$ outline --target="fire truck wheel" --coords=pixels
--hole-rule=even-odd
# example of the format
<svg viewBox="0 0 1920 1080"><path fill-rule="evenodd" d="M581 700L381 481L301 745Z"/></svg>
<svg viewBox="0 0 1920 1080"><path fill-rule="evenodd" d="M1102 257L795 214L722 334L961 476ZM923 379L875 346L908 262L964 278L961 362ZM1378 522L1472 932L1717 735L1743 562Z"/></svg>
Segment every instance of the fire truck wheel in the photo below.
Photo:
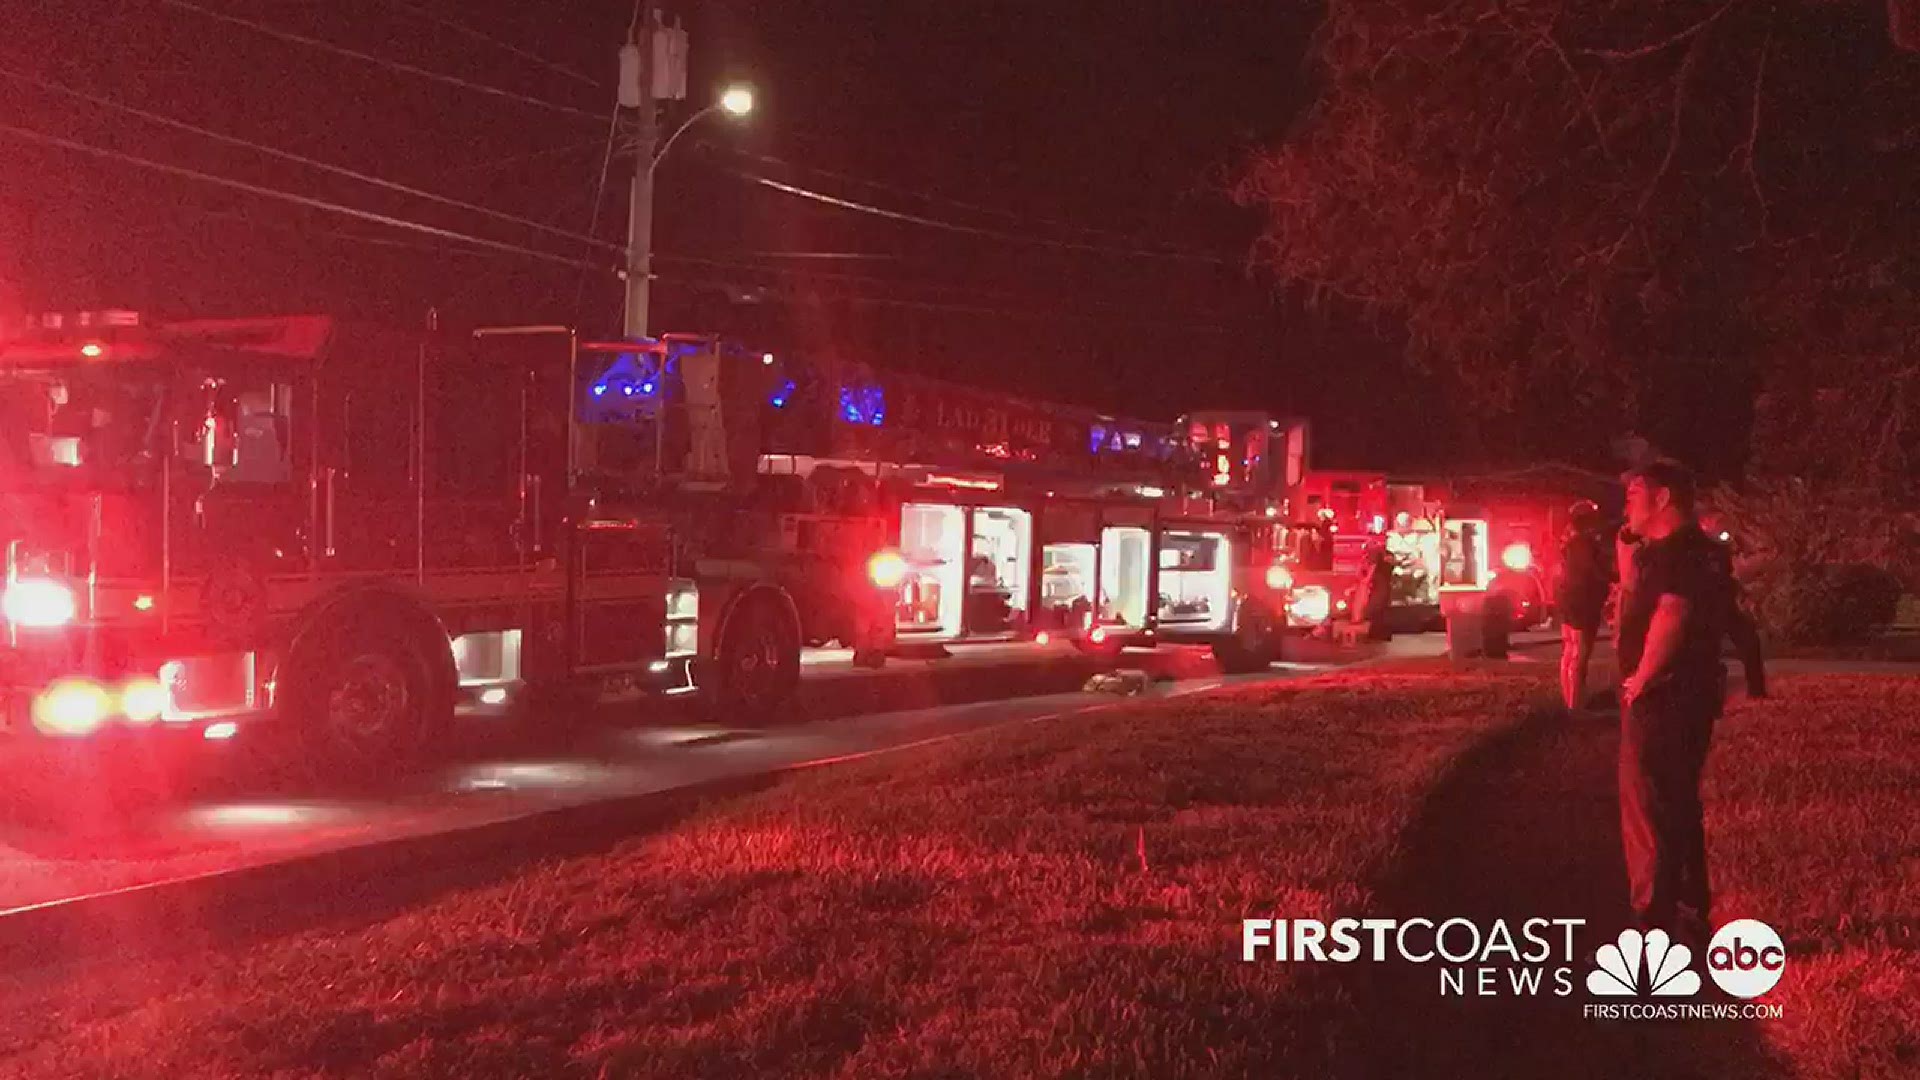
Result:
<svg viewBox="0 0 1920 1080"><path fill-rule="evenodd" d="M1250 606L1242 615L1233 635L1212 645L1211 652L1224 673L1246 674L1266 671L1279 654L1279 638L1273 616L1266 608Z"/></svg>
<svg viewBox="0 0 1920 1080"><path fill-rule="evenodd" d="M771 600L750 597L728 621L717 659L717 683L712 701L720 716L730 722L767 722L793 697L799 678L800 633L790 616Z"/></svg>
<svg viewBox="0 0 1920 1080"><path fill-rule="evenodd" d="M408 766L427 749L447 697L421 649L402 629L357 621L337 624L307 652L298 672L291 703L302 729L310 765L331 777L368 777Z"/></svg>

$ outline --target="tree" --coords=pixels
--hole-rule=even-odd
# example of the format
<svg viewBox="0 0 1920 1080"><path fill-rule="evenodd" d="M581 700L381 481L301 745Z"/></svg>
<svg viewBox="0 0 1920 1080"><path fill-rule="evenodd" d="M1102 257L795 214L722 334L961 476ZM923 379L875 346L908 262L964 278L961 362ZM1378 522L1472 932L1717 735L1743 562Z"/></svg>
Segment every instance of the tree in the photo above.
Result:
<svg viewBox="0 0 1920 1080"><path fill-rule="evenodd" d="M1915 368L1903 283L1912 277L1920 226L1920 59L1894 47L1885 4L1842 0L1465 0L1332 0L1314 52L1325 85L1290 137L1248 164L1237 193L1268 215L1257 257L1288 287L1369 304L1406 320L1413 360L1447 377L1513 451L1605 446L1607 435L1631 428L1720 475L1739 470L1756 394L1770 389L1783 399L1814 385L1853 399L1864 381Z"/></svg>

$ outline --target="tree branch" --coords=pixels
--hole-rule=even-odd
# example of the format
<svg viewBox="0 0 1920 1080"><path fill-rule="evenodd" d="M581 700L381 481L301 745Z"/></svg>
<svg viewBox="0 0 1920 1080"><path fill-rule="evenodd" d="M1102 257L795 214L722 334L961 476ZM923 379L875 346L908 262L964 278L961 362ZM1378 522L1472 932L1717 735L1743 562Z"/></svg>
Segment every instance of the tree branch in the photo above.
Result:
<svg viewBox="0 0 1920 1080"><path fill-rule="evenodd" d="M1599 118L1589 89L1581 79L1561 44L1553 35L1550 26L1543 26L1539 31L1539 39L1549 46L1580 96L1584 112L1591 125L1603 158L1610 164L1614 163L1606 135Z"/></svg>
<svg viewBox="0 0 1920 1080"><path fill-rule="evenodd" d="M1705 30L1741 1L1729 0L1706 18L1666 39L1646 45L1626 50L1598 49L1582 49L1583 54L1613 61L1627 61L1653 55L1689 39Z"/></svg>
<svg viewBox="0 0 1920 1080"><path fill-rule="evenodd" d="M1675 78L1674 100L1669 127L1669 135L1665 152L1658 170L1639 199L1635 213L1636 219L1643 218L1646 207L1670 168L1677 153L1684 115L1688 85L1691 72L1700 50L1701 39L1696 39L1687 50Z"/></svg>
<svg viewBox="0 0 1920 1080"><path fill-rule="evenodd" d="M1755 156L1760 124L1761 106L1765 71L1773 36L1773 24L1770 16L1767 35L1763 43L1756 69L1752 91L1749 132L1744 146L1745 158L1745 170L1753 193L1760 210L1760 230L1762 238L1766 237L1769 229L1770 209L1757 174Z"/></svg>

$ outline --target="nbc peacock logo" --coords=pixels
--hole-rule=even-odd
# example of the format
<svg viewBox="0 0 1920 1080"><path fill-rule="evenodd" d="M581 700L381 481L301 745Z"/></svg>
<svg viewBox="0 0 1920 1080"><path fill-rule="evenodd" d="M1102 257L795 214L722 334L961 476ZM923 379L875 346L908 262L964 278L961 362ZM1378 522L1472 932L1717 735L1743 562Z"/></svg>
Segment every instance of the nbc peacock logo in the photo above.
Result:
<svg viewBox="0 0 1920 1080"><path fill-rule="evenodd" d="M1622 931L1616 942L1601 946L1596 956L1597 968L1588 975L1586 985L1590 993L1597 996L1649 996L1662 997L1687 996L1697 993L1701 987L1701 977L1690 968L1692 953L1686 945L1672 941L1666 931L1657 929L1645 934L1631 928Z"/></svg>

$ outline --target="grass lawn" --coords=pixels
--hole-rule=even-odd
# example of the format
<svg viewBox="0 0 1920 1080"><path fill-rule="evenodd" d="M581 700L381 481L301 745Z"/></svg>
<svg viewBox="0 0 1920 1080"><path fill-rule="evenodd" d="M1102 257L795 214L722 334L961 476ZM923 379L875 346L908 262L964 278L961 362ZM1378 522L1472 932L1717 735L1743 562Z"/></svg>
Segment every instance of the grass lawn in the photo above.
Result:
<svg viewBox="0 0 1920 1080"><path fill-rule="evenodd" d="M1342 1010L1337 992L1303 966L1239 963L1239 919L1260 912L1319 917L1368 905L1368 886L1425 792L1463 748L1521 717L1539 694L1534 681L1509 677L1353 676L1149 703L976 735L867 762L793 775L764 793L714 804L665 833L632 840L608 854L555 861L352 932L311 932L208 959L154 960L86 974L52 990L29 983L0 986L0 1067L20 1076L169 1076L264 1073L423 1076L659 1075L669 1077L1142 1074L1160 1076L1322 1074L1363 1035L1325 1021Z"/></svg>
<svg viewBox="0 0 1920 1080"><path fill-rule="evenodd" d="M1537 662L1458 675L1417 667L1134 704L1042 723L1002 728L862 762L790 775L758 794L713 800L677 824L600 854L539 862L497 884L456 892L366 927L302 933L216 955L95 966L52 985L24 976L0 983L0 1076L340 1075L345 1076L1357 1076L1395 1060L1394 1076L1439 1071L1437 1046L1490 1076L1773 1075L1783 1063L1808 1076L1894 1076L1920 1073L1920 814L1920 677L1782 676L1772 702L1736 702L1717 733L1706 790L1718 919L1760 917L1788 939L1783 1018L1737 1026L1706 1021L1604 1025L1580 1018L1577 1002L1441 1001L1423 980L1402 998L1350 965L1240 963L1240 919L1249 915L1505 913L1477 902L1602 918L1623 901L1612 795L1613 725L1540 716L1551 665ZM1381 1048L1398 1040L1421 1056L1396 1058Z"/></svg>
<svg viewBox="0 0 1920 1080"><path fill-rule="evenodd" d="M1778 680L1774 701L1736 704L1718 728L1706 788L1712 877L1717 891L1715 922L1753 916L1782 934L1791 956L1781 983L1766 999L1784 1005L1786 1015L1761 1027L1767 1043L1809 1077L1920 1076L1920 678L1872 676L1791 676Z"/></svg>

